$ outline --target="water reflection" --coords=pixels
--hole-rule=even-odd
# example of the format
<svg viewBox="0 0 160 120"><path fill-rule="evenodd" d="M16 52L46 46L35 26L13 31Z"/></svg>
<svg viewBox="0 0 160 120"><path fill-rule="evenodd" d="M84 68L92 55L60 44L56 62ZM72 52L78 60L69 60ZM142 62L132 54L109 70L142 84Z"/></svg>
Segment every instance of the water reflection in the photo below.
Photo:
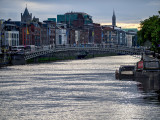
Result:
<svg viewBox="0 0 160 120"><path fill-rule="evenodd" d="M156 119L160 119L160 106L157 101L153 104L149 104L143 99L147 96L140 92L137 88L137 82L133 81L122 81L116 80L114 74L115 70L122 64L132 64L137 63L138 59L131 56L113 56L111 57L107 57L97 58L85 60L63 61L59 62L47 63L37 65L15 66L11 66L0 70L0 113L0 119L8 120L15 120L19 119L26 120L31 119L35 120L39 119L46 120L50 119L57 120L113 120Z"/></svg>
<svg viewBox="0 0 160 120"><path fill-rule="evenodd" d="M145 99L149 102L154 103L156 103L156 101L160 101L160 73L159 71L155 71L149 72L150 71L147 71L143 72L136 72L135 79L135 80L139 82L137 86L138 86L138 89L142 91L145 96L144 99Z"/></svg>

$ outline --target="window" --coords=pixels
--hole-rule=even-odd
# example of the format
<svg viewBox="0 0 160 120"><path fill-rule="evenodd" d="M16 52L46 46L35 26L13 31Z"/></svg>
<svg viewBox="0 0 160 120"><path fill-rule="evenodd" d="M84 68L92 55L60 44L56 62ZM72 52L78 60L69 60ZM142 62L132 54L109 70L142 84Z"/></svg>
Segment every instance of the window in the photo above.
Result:
<svg viewBox="0 0 160 120"><path fill-rule="evenodd" d="M16 38L16 34L14 34L14 38Z"/></svg>
<svg viewBox="0 0 160 120"><path fill-rule="evenodd" d="M10 34L6 33L6 38L10 37L8 35Z"/></svg>
<svg viewBox="0 0 160 120"><path fill-rule="evenodd" d="M59 35L59 44L62 44L62 37L63 36Z"/></svg>
<svg viewBox="0 0 160 120"><path fill-rule="evenodd" d="M17 39L17 47L19 45L19 41Z"/></svg>
<svg viewBox="0 0 160 120"><path fill-rule="evenodd" d="M9 33L8 32L8 37L11 38L12 36L11 35L13 34Z"/></svg>
<svg viewBox="0 0 160 120"><path fill-rule="evenodd" d="M14 41L13 39L11 44L12 44L13 47L14 45Z"/></svg>
<svg viewBox="0 0 160 120"><path fill-rule="evenodd" d="M12 38L14 38L14 34L12 32L11 34Z"/></svg>

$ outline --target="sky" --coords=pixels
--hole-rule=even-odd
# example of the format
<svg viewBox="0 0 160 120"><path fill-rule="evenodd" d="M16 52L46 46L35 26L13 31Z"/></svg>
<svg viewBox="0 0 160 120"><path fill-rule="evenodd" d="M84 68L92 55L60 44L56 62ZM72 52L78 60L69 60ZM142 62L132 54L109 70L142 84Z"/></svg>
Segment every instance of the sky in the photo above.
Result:
<svg viewBox="0 0 160 120"><path fill-rule="evenodd" d="M112 24L112 20L113 10L114 9L116 17L117 26L124 28L137 28L139 27L140 21L142 21L154 15L158 15L158 11L160 11L160 0L0 0L0 19L3 19L8 20L9 18L14 21L20 21L21 19L21 14L22 12L23 14L27 4L27 7L30 14L31 12L33 17L34 15L35 17L40 19L40 21L47 20L47 18L57 18L57 14L64 14L67 12L84 12L92 16L92 18L94 23L99 23L103 25L110 25Z"/></svg>

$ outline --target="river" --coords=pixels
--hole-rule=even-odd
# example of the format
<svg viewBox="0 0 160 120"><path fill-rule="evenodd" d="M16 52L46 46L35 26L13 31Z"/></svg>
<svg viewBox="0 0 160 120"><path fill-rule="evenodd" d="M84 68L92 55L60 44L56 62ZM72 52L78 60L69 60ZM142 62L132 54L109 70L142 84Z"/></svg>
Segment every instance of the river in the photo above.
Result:
<svg viewBox="0 0 160 120"><path fill-rule="evenodd" d="M0 119L3 120L152 120L156 120L160 119L160 102L157 98L156 93L146 93L139 89L139 83L135 81L121 80L115 80L115 71L120 65L131 64L135 63L140 59L133 56L112 56L110 57L102 57L89 59L77 60L71 60L54 62L37 64L33 64L14 66L10 66L0 69Z"/></svg>

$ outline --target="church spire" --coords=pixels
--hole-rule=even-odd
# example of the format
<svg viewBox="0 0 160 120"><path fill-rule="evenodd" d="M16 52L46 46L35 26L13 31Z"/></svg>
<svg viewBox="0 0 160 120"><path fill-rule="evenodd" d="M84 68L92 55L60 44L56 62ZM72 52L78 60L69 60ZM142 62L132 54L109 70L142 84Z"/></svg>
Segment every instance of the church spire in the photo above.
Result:
<svg viewBox="0 0 160 120"><path fill-rule="evenodd" d="M25 10L23 14L21 12L21 22L31 22L32 20L32 14L30 14L27 8L27 3L26 6Z"/></svg>
<svg viewBox="0 0 160 120"><path fill-rule="evenodd" d="M113 10L112 22L112 26L116 26L116 18L114 9Z"/></svg>

